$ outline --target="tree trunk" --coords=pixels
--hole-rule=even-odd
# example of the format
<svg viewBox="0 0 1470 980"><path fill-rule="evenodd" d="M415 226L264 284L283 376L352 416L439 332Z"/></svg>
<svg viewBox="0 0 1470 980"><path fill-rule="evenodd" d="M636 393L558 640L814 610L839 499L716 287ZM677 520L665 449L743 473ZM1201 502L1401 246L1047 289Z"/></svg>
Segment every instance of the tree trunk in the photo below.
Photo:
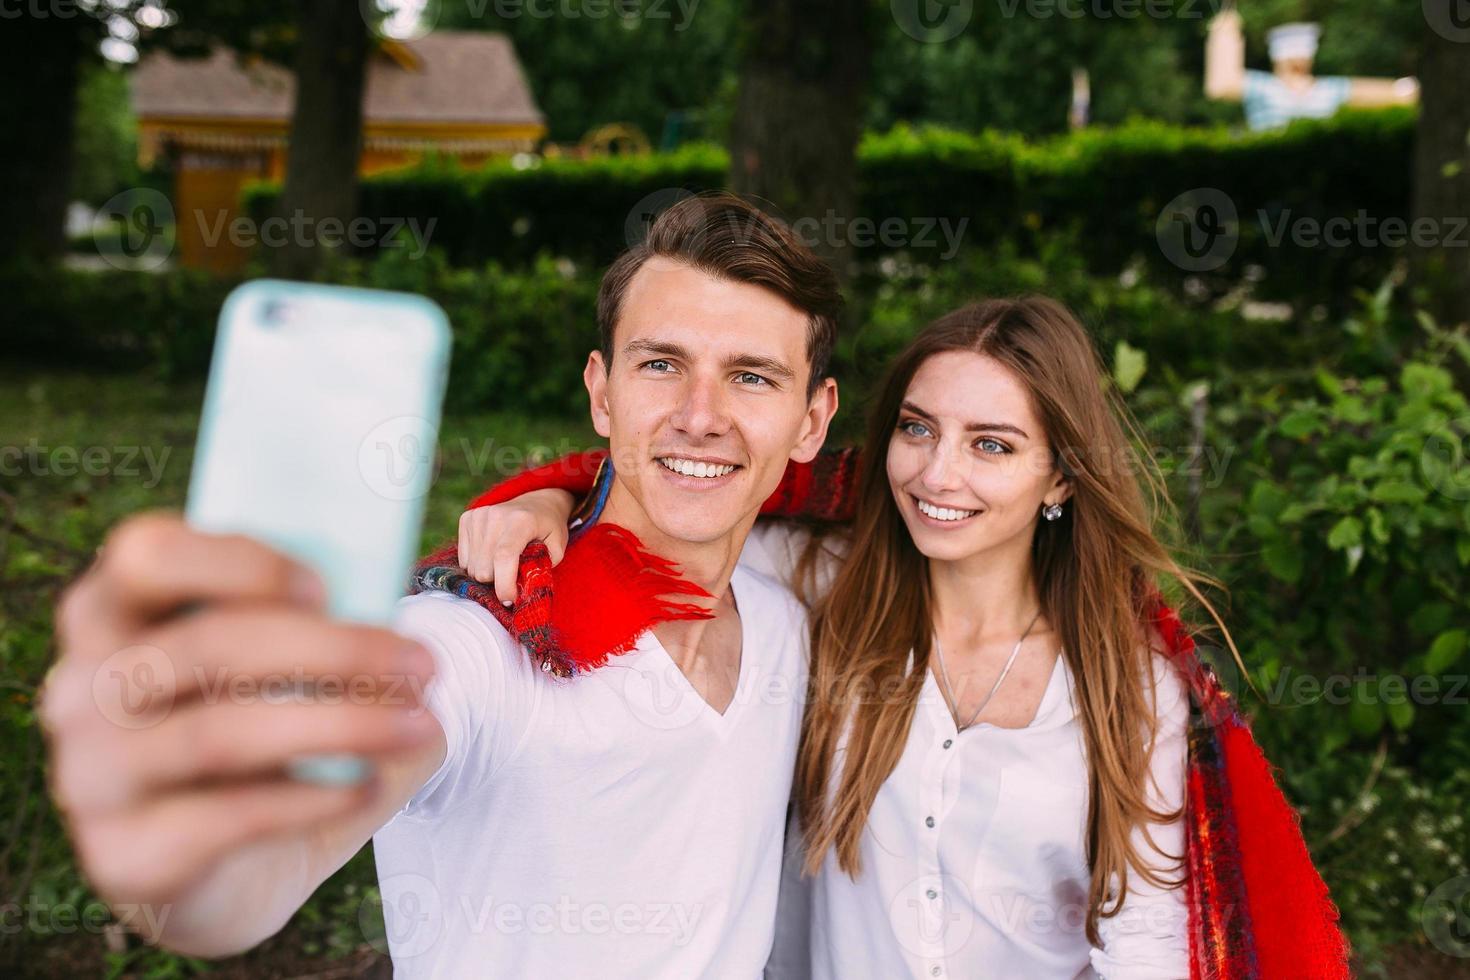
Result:
<svg viewBox="0 0 1470 980"><path fill-rule="evenodd" d="M857 209L856 154L871 54L869 4L864 0L750 0L745 7L749 27L730 138L732 187L737 192L751 197L796 227L799 233L843 273L852 255L850 224Z"/></svg>
<svg viewBox="0 0 1470 980"><path fill-rule="evenodd" d="M1447 325L1470 322L1470 231L1462 226L1470 215L1470 94L1470 23L1453 19L1457 4L1463 6L1463 0L1429 0L1425 10L1428 27L1420 64L1421 102L1416 138L1413 204L1415 219L1433 221L1435 244L1416 248L1414 267L1418 283L1429 288L1432 312Z"/></svg>
<svg viewBox="0 0 1470 980"><path fill-rule="evenodd" d="M0 228L6 229L7 249L15 257L47 261L59 258L65 250L65 219L70 187L80 61L87 56L87 43L94 38L94 23L89 16L78 14L72 17L23 15L8 21L0 31L0 90L5 91L0 126L14 142L0 157Z"/></svg>
<svg viewBox="0 0 1470 980"><path fill-rule="evenodd" d="M296 95L289 135L286 174L280 205L290 231L287 244L272 254L272 272L286 278L309 278L319 268L332 248L341 246L347 222L357 215L357 174L361 153L364 93L370 37L358 0L302 0L295 63Z"/></svg>

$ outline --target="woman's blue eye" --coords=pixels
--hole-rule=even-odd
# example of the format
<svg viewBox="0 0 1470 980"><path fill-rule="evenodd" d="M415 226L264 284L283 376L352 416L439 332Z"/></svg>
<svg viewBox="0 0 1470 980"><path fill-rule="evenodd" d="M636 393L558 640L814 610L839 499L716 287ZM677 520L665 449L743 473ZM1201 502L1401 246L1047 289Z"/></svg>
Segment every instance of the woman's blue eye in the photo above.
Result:
<svg viewBox="0 0 1470 980"><path fill-rule="evenodd" d="M988 438L983 438L976 443L981 447L982 451L988 454L1001 454L1009 452L1009 448L1002 443L994 439Z"/></svg>
<svg viewBox="0 0 1470 980"><path fill-rule="evenodd" d="M900 429L906 433L913 436L922 437L929 434L929 430L924 423L916 421L909 421L901 424Z"/></svg>

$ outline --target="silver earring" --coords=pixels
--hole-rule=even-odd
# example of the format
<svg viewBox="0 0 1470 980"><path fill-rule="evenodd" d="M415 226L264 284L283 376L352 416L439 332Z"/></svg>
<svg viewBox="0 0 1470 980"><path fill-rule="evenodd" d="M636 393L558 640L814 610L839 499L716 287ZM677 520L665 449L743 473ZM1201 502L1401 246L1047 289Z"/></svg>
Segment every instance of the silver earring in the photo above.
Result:
<svg viewBox="0 0 1470 980"><path fill-rule="evenodd" d="M1043 506L1042 510L1042 514L1047 521L1056 521L1061 517L1063 510L1061 504L1055 503Z"/></svg>

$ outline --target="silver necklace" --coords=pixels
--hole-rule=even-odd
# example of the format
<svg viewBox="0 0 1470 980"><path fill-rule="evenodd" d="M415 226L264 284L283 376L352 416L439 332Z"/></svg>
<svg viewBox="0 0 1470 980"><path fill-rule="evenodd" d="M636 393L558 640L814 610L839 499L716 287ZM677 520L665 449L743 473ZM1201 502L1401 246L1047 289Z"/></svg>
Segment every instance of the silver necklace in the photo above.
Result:
<svg viewBox="0 0 1470 980"><path fill-rule="evenodd" d="M1002 670L988 693L965 724L960 725L958 716L959 702L949 678L941 644L936 631L934 638L935 647L938 657L943 682L950 701L957 726L957 731L963 731L971 727L993 698L1015 662L1025 639L1041 615L1039 609L1016 643Z"/></svg>

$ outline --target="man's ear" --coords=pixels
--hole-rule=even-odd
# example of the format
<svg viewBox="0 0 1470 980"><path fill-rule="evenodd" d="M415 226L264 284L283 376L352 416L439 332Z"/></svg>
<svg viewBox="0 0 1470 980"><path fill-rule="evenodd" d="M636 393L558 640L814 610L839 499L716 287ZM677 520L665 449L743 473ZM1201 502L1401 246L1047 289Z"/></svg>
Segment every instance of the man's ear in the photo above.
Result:
<svg viewBox="0 0 1470 980"><path fill-rule="evenodd" d="M589 355L584 371L584 383L589 394L590 412L595 430L602 438L610 438L610 414L607 402L608 372L601 352L595 349Z"/></svg>
<svg viewBox="0 0 1470 980"><path fill-rule="evenodd" d="M829 377L822 380L810 399L797 444L790 454L792 460L801 463L810 462L822 448L832 419L840 405L836 379Z"/></svg>

